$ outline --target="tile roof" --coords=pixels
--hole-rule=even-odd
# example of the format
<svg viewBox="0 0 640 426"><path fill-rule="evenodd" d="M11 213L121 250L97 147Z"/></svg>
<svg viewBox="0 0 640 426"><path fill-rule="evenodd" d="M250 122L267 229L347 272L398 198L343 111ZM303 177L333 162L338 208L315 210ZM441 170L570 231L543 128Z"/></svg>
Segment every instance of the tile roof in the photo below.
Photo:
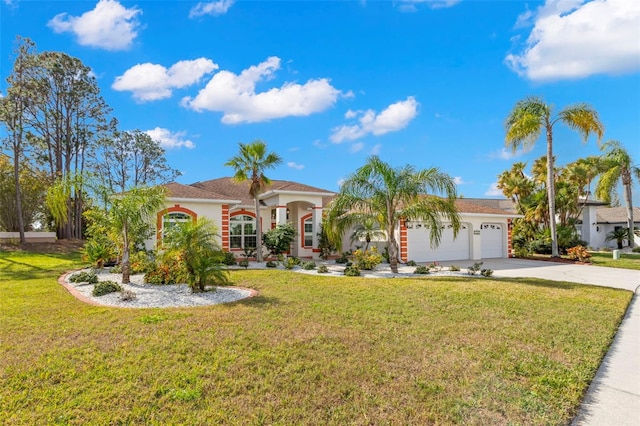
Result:
<svg viewBox="0 0 640 426"><path fill-rule="evenodd" d="M626 207L604 207L596 209L597 219L597 223L627 223L627 211ZM633 210L634 219L634 223L640 223L640 207L634 207Z"/></svg>
<svg viewBox="0 0 640 426"><path fill-rule="evenodd" d="M174 198L201 199L235 199L228 196L198 188L190 185L184 185L176 182L173 182L163 185L167 190L168 196Z"/></svg>
<svg viewBox="0 0 640 426"><path fill-rule="evenodd" d="M465 197L461 200L465 201L482 206L494 209L501 210L508 213L516 213L515 207L515 203L510 199L497 199L475 198L467 198Z"/></svg>
<svg viewBox="0 0 640 426"><path fill-rule="evenodd" d="M470 200L465 198L458 198L455 202L457 208L459 213L468 213L487 214L494 215L513 216L516 214L512 211L508 211L504 209L485 205L477 201L481 199ZM494 200L497 201L503 201L501 200Z"/></svg>

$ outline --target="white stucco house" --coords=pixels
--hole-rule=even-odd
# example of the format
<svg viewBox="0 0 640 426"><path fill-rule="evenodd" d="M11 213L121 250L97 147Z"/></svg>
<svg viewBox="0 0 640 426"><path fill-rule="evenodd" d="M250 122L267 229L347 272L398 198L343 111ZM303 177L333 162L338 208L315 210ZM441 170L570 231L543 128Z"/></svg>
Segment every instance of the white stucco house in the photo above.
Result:
<svg viewBox="0 0 640 426"><path fill-rule="evenodd" d="M582 218L579 225L579 231L582 239L587 242L589 247L596 249L608 247L609 248L617 248L617 241L606 241L607 234L619 228L627 228L627 211L626 207L606 207L606 204L601 202L591 202L583 209ZM633 213L634 217L634 227L640 228L640 207L634 207ZM634 242L636 246L640 246L640 237L634 234ZM623 241L623 247L628 246L628 241Z"/></svg>
<svg viewBox="0 0 640 426"><path fill-rule="evenodd" d="M235 253L239 258L244 252L244 247L256 245L256 219L261 220L263 231L282 223L292 223L297 231L296 239L292 245L290 255L306 258L319 258L318 235L323 211L336 193L292 181L273 180L260 197L260 212L256 215L253 199L249 196L247 183L238 183L231 178L225 177L187 185L172 182L165 185L168 193L166 208L157 213L155 239L147 241L147 247L152 248L161 240L164 232L175 222L205 217L213 221L220 231L220 243L223 249ZM511 236L511 222L517 215L510 211L470 200L458 199L456 203L463 225L454 239L451 224L442 223L442 237L440 245L435 249L430 247L428 230L421 221L403 221L397 230L396 236L400 246L400 260L404 262L411 260L422 262L512 257ZM343 250L350 248L346 234Z"/></svg>

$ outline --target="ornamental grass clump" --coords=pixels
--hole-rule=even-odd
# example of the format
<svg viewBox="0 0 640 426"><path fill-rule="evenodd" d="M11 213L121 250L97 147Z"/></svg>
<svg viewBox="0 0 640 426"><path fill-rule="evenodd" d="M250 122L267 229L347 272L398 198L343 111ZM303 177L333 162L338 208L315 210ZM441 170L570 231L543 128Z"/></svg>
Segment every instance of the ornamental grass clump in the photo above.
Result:
<svg viewBox="0 0 640 426"><path fill-rule="evenodd" d="M94 284L98 282L98 276L93 272L81 271L70 276L69 281L73 283L85 283Z"/></svg>
<svg viewBox="0 0 640 426"><path fill-rule="evenodd" d="M307 270L313 270L317 267L316 266L315 262L311 261L307 261L303 263L302 264L302 269Z"/></svg>
<svg viewBox="0 0 640 426"><path fill-rule="evenodd" d="M352 265L345 268L344 273L345 276L354 277L359 276L361 275L360 270L356 265Z"/></svg>
<svg viewBox="0 0 640 426"><path fill-rule="evenodd" d="M373 270L381 263L383 259L382 255L378 253L377 248L374 246L369 249L370 250L363 251L359 249L353 253L354 263L359 269L364 270Z"/></svg>
<svg viewBox="0 0 640 426"><path fill-rule="evenodd" d="M422 265L418 265L414 271L413 273L416 274L429 274L430 272L430 268L427 266Z"/></svg>

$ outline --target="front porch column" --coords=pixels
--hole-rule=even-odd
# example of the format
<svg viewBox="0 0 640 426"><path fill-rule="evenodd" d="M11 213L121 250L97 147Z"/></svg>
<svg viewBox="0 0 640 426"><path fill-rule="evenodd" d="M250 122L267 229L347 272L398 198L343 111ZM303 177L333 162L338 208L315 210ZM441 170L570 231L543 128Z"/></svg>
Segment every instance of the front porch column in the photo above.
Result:
<svg viewBox="0 0 640 426"><path fill-rule="evenodd" d="M320 232L322 221L322 213L323 209L322 207L314 206L312 209L313 236L313 242L312 246L314 252L319 252L319 248L318 245L319 241L318 234Z"/></svg>
<svg viewBox="0 0 640 426"><path fill-rule="evenodd" d="M276 213L276 225L280 225L281 224L283 225L287 223L287 206L285 205L283 206L277 206L275 207Z"/></svg>

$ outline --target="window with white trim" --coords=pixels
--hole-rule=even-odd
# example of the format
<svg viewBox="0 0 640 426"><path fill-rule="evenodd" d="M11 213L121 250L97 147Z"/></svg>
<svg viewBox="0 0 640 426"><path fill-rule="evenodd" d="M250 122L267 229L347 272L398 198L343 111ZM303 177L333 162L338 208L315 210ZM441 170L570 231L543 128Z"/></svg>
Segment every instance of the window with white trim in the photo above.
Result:
<svg viewBox="0 0 640 426"><path fill-rule="evenodd" d="M171 212L164 215L162 221L162 236L165 237L169 231L179 223L188 222L193 218L189 214L182 212Z"/></svg>
<svg viewBox="0 0 640 426"><path fill-rule="evenodd" d="M312 217L311 217L304 220L304 227L303 232L304 238L303 243L304 247L312 247L313 245L313 224Z"/></svg>
<svg viewBox="0 0 640 426"><path fill-rule="evenodd" d="M249 215L237 215L230 218L230 248L233 249L255 248L257 245L255 218Z"/></svg>

